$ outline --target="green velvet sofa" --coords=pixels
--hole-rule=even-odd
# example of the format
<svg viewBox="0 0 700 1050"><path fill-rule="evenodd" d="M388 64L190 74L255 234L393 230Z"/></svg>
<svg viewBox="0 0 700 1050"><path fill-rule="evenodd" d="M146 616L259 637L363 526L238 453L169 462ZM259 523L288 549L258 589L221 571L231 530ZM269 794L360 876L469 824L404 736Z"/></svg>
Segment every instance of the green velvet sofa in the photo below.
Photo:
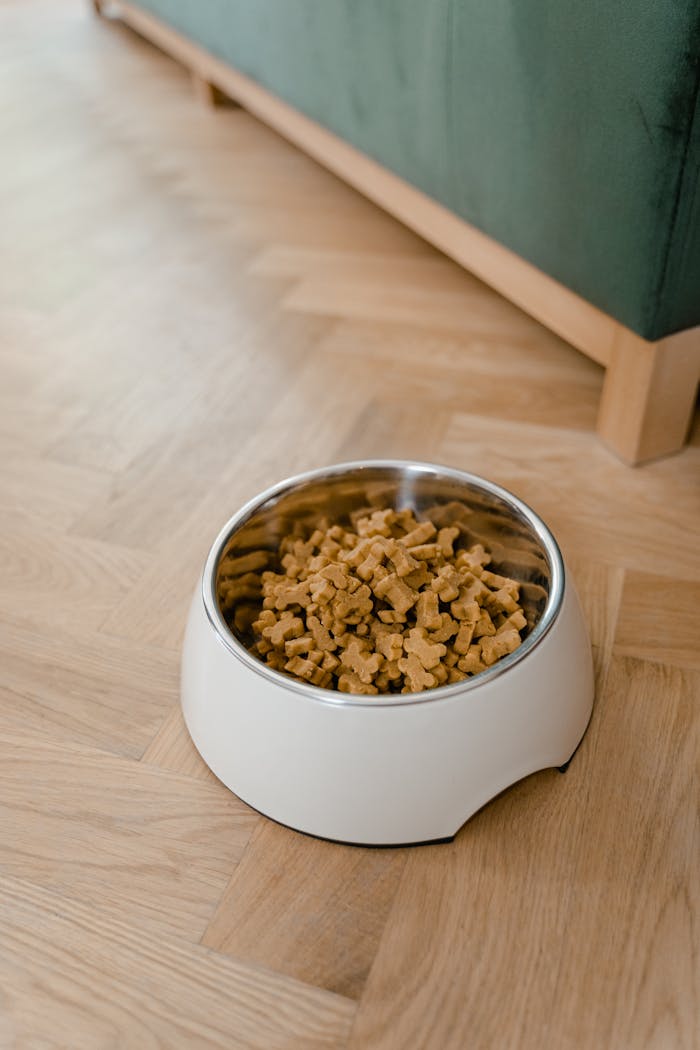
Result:
<svg viewBox="0 0 700 1050"><path fill-rule="evenodd" d="M603 434L627 460L636 461L673 450L681 444L693 406L700 354L700 234L700 2L696 0L590 0L582 4L567 0L301 0L143 0L116 5L120 15L189 64L204 82L216 85L268 119L262 97L281 100L282 111L269 110L275 125L469 267L610 369L601 415ZM660 397L667 402L661 418L651 402Z"/></svg>

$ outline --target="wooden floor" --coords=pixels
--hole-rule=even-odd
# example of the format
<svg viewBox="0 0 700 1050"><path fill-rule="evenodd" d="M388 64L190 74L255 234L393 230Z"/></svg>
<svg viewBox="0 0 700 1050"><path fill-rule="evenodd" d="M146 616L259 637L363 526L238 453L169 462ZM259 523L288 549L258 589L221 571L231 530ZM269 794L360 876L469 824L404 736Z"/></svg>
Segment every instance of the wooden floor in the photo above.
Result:
<svg viewBox="0 0 700 1050"><path fill-rule="evenodd" d="M0 755L0 1048L81 1050L211 1048L394 1050L693 1048L700 1046L700 839L698 825L700 574L700 427L682 455L634 471L619 464L593 437L602 370L460 270L239 109L204 110L182 69L124 28L95 18L77 1L0 3ZM589 620L597 668L597 701L590 729L566 776L550 770L530 777L481 810L449 845L372 851L315 841L275 825L245 807L207 771L185 734L178 706L178 655L188 600L210 542L227 517L249 496L294 471L365 456L418 457L466 468L512 488L551 523L575 575Z"/></svg>

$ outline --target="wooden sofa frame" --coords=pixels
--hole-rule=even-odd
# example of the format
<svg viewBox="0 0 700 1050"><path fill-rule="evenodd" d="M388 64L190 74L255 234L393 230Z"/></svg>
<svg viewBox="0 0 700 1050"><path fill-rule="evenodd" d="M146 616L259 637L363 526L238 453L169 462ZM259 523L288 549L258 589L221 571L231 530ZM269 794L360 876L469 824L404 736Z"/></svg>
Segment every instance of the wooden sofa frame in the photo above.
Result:
<svg viewBox="0 0 700 1050"><path fill-rule="evenodd" d="M190 69L195 94L208 106L215 105L219 93L231 98L551 330L606 369L597 427L601 440L626 463L635 465L678 451L685 442L695 406L697 385L700 378L700 326L653 342L647 341L391 172L186 37L127 0L91 0L98 14L106 9Z"/></svg>

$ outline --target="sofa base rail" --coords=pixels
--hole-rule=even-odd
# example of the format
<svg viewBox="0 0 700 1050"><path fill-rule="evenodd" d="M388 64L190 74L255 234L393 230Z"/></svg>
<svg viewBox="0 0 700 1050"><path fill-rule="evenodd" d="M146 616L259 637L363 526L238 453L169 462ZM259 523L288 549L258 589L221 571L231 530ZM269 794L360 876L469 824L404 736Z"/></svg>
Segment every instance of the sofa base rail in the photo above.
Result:
<svg viewBox="0 0 700 1050"><path fill-rule="evenodd" d="M236 102L555 333L606 369L597 427L599 438L623 461L633 466L679 451L685 443L695 407L700 370L700 326L653 342L647 341L311 119L129 0L90 0L95 12L114 15L189 69L195 93L204 105L214 106L222 95Z"/></svg>

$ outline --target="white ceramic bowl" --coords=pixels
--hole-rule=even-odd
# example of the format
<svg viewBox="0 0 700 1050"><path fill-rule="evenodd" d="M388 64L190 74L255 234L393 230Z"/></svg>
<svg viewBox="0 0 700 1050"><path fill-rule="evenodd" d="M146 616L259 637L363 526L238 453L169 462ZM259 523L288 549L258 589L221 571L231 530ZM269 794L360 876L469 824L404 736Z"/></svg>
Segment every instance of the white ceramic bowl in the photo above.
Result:
<svg viewBox="0 0 700 1050"><path fill-rule="evenodd" d="M505 788L537 769L566 766L586 730L593 703L593 675L590 644L575 589L565 570L557 543L541 519L511 493L477 476L430 464L375 461L343 464L291 478L261 494L231 518L213 544L192 601L184 643L181 690L183 712L191 737L208 766L232 791L263 814L300 831L335 840L365 844L405 844L451 838L471 815ZM493 552L492 568L523 581L521 600L531 626L520 648L487 670L465 681L415 694L358 697L306 685L275 671L253 656L225 623L216 598L217 568L223 556L264 547L274 550L281 536L298 520L312 523L325 513L335 521L359 507L409 506L418 512L457 500L471 508L463 523L468 541L481 541Z"/></svg>

